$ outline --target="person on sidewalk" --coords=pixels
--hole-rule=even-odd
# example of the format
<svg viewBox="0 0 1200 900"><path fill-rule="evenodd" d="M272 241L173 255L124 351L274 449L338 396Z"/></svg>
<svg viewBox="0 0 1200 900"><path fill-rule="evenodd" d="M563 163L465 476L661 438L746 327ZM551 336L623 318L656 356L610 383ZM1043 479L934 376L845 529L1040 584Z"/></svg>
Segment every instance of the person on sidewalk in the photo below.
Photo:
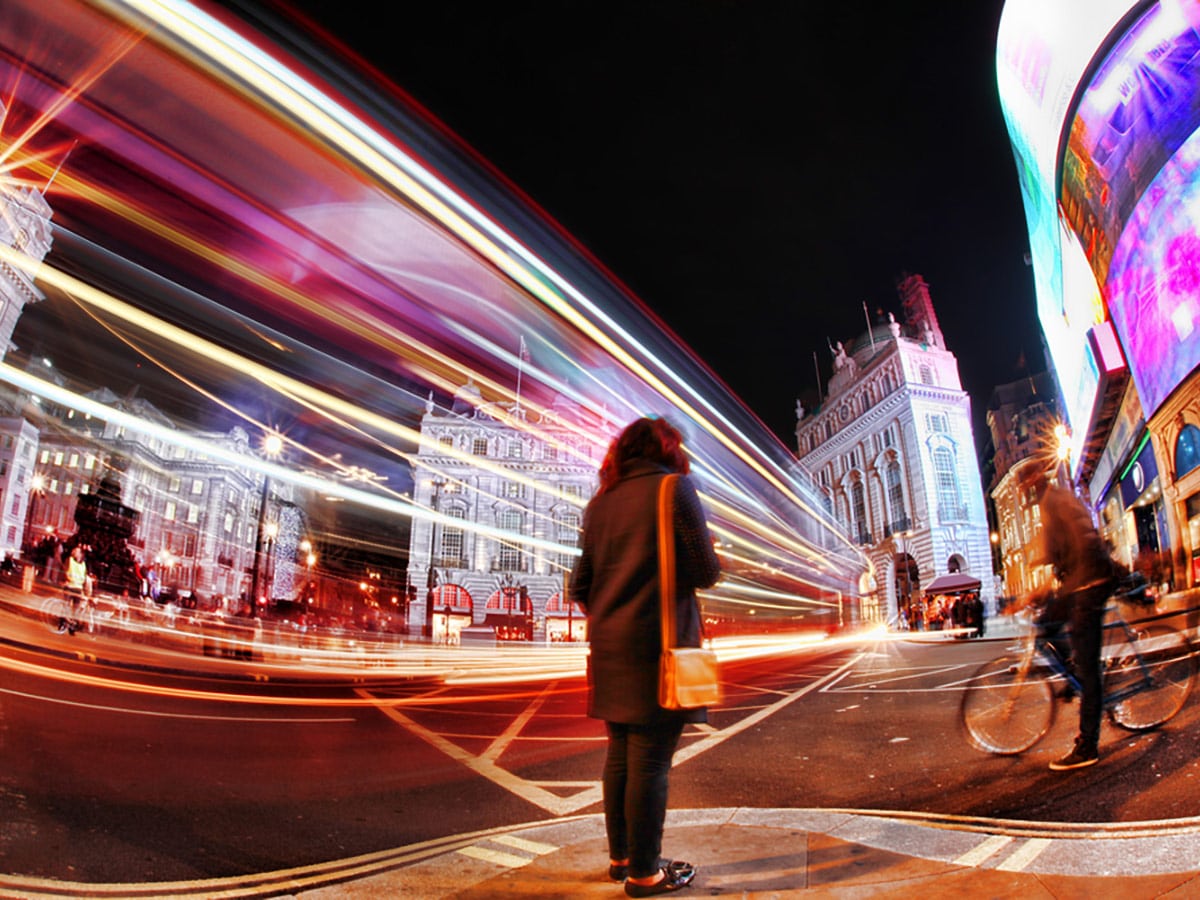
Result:
<svg viewBox="0 0 1200 900"><path fill-rule="evenodd" d="M1062 772L1097 764L1102 705L1102 675L1100 662L1104 611L1120 574L1093 522L1089 510L1073 492L1061 486L1051 484L1045 472L1039 471L1025 481L1038 498L1042 526L1039 564L1049 564L1060 584L1038 618L1039 627L1071 667L1080 684L1079 729L1073 750L1064 757L1051 763L1050 769ZM1061 634L1064 625L1069 625L1068 641L1063 641Z"/></svg>
<svg viewBox="0 0 1200 900"><path fill-rule="evenodd" d="M694 590L714 585L721 572L697 492L687 474L690 468L681 433L662 418L640 418L628 426L610 446L599 471L599 488L584 512L580 555L569 584L569 598L586 610L590 647L588 716L605 720L608 740L603 779L604 812L610 857L609 876L625 883L625 893L632 897L646 897L678 890L691 883L697 870L689 863L660 859L671 760L686 723L707 722L707 709L666 710L657 703L661 639L657 528L659 483L670 473L681 474L674 485L678 646L700 646L700 614Z"/></svg>

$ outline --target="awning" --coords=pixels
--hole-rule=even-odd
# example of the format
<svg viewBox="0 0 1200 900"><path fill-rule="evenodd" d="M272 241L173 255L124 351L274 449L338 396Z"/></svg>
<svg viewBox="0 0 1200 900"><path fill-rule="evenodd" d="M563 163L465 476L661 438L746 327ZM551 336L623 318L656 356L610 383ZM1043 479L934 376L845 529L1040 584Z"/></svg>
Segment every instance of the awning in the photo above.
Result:
<svg viewBox="0 0 1200 900"><path fill-rule="evenodd" d="M964 573L949 573L938 576L924 588L926 595L962 593L981 590L981 583L979 579Z"/></svg>

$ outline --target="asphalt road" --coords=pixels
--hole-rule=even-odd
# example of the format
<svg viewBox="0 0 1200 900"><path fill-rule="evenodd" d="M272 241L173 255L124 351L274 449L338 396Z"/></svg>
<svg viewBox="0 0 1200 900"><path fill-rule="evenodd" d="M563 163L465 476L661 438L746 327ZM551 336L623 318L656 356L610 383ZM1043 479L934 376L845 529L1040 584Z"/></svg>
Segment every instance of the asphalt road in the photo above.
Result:
<svg viewBox="0 0 1200 900"><path fill-rule="evenodd" d="M132 883L250 874L354 856L455 833L597 810L604 741L601 726L584 716L584 686L580 677L434 684L366 672L295 681L264 676L255 664L195 658L205 671L172 675L187 659L123 637L54 635L43 625L5 614L0 624L0 871L85 882ZM1101 765L1071 774L1051 773L1045 766L1071 744L1076 707L1063 706L1053 730L1038 746L1018 757L991 757L969 746L957 720L962 681L983 659L1002 650L1005 641L864 641L725 666L726 699L707 725L687 732L672 777L672 807L808 807L927 811L1041 821L1140 821L1200 814L1196 698L1162 730L1137 736L1105 724Z"/></svg>

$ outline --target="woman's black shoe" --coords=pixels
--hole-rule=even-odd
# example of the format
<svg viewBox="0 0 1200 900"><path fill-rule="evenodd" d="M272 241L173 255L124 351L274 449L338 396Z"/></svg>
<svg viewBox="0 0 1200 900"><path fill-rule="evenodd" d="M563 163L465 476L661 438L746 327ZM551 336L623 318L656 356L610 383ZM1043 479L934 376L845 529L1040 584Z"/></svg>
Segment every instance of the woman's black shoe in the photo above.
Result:
<svg viewBox="0 0 1200 900"><path fill-rule="evenodd" d="M625 881L629 875L629 864L611 863L608 870L608 875L611 880L619 882ZM671 861L660 857L657 864L661 868L689 869L694 871L694 866L690 863L682 861Z"/></svg>
<svg viewBox="0 0 1200 900"><path fill-rule="evenodd" d="M627 896L637 898L654 896L679 890L689 885L694 879L696 872L695 867L687 863L676 861L660 867L663 878L652 884L640 884L629 881L625 881L625 892Z"/></svg>

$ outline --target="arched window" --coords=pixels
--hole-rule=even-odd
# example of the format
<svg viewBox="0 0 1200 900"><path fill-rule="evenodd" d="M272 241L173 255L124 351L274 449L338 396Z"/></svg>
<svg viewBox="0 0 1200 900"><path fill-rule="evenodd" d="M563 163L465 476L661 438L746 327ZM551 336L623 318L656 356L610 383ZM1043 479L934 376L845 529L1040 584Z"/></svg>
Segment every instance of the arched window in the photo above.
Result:
<svg viewBox="0 0 1200 900"><path fill-rule="evenodd" d="M866 525L865 491L862 481L856 478L851 486L851 496L854 532L859 543L865 544L870 542Z"/></svg>
<svg viewBox="0 0 1200 900"><path fill-rule="evenodd" d="M954 454L948 447L939 447L933 450L932 455L939 510L939 519L943 522L960 520L965 518L956 470Z"/></svg>
<svg viewBox="0 0 1200 900"><path fill-rule="evenodd" d="M1184 426L1176 442L1175 455L1175 476L1176 480L1191 471L1200 466L1200 429L1190 424Z"/></svg>
<svg viewBox="0 0 1200 900"><path fill-rule="evenodd" d="M902 531L907 530L907 511L905 506L903 488L901 480L901 468L897 459L893 457L887 461L885 468L885 483L890 511L892 518L891 527L893 531Z"/></svg>

